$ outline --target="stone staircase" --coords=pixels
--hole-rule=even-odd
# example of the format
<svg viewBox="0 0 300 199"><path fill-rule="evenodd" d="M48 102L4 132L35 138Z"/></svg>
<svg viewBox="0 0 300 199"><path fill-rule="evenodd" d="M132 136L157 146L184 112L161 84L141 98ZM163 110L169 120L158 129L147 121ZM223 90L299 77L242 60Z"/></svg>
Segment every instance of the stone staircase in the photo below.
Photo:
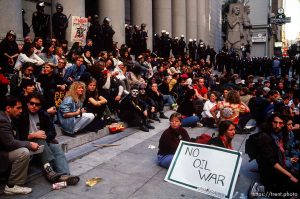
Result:
<svg viewBox="0 0 300 199"><path fill-rule="evenodd" d="M126 127L124 131L114 134L110 134L108 127L106 126L102 129L101 129L96 132L87 132L76 135L76 137L71 137L63 135L61 128L55 124L55 127L57 135L56 138L64 151L68 162L71 162L88 154L102 147L106 144L111 144L117 141L133 134L140 131L138 127L134 128L128 128L126 123L123 125ZM28 181L32 181L43 174L41 169L34 165L30 165L28 176ZM165 107L164 112L170 111L169 107Z"/></svg>

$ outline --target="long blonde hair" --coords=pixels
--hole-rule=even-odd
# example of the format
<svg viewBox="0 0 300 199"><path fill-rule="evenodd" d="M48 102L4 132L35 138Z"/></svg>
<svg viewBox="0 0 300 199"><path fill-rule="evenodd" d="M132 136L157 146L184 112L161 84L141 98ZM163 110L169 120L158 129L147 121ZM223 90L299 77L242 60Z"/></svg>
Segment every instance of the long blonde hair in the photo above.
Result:
<svg viewBox="0 0 300 199"><path fill-rule="evenodd" d="M66 95L66 97L70 96L77 104L79 102L77 101L83 102L85 100L86 86L82 81L76 81L72 83L69 90ZM76 90L81 87L83 88L83 94L80 96L77 95Z"/></svg>

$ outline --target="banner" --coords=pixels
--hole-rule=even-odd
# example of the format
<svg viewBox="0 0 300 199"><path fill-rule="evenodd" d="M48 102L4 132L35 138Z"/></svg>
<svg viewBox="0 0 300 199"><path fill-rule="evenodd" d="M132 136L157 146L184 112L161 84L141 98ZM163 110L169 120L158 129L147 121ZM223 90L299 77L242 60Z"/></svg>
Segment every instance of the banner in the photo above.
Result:
<svg viewBox="0 0 300 199"><path fill-rule="evenodd" d="M73 16L72 17L72 21L71 38L71 42L79 42L84 46L86 42L86 38L88 29L88 19L83 17Z"/></svg>
<svg viewBox="0 0 300 199"><path fill-rule="evenodd" d="M219 198L232 198L233 193L240 168L242 160L241 154L240 152L218 147L181 141L174 156L165 178L165 181L199 192Z"/></svg>

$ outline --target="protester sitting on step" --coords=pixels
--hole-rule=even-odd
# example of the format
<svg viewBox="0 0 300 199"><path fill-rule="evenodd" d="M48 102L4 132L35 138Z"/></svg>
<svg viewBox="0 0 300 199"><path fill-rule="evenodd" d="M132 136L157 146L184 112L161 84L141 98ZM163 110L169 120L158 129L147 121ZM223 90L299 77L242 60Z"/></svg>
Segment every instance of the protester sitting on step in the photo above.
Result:
<svg viewBox="0 0 300 199"><path fill-rule="evenodd" d="M196 127L198 123L201 128L202 124L198 122L200 121L199 117L196 114L196 110L194 105L194 101L197 97L194 89L191 89L186 92L186 93L183 100L179 106L178 111L181 115L182 113L182 126L185 127Z"/></svg>
<svg viewBox="0 0 300 199"><path fill-rule="evenodd" d="M16 139L17 135L13 124L12 119L20 116L22 112L22 105L19 99L11 96L7 96L1 103L0 120L0 130L1 134L0 145L0 173L3 177L3 173L8 171L10 164L11 166L11 170L9 174L7 185L5 186L4 193L11 195L16 194L27 194L33 191L31 188L21 186L26 183L29 162L30 160L30 154L29 150L35 151L38 150L39 146L36 142L21 141Z"/></svg>
<svg viewBox="0 0 300 199"><path fill-rule="evenodd" d="M65 135L73 137L75 137L75 133L76 133L80 130L81 130L93 121L94 117L95 117L93 113L87 113L83 106L82 107L85 97L86 87L84 83L80 81L75 81L71 86L59 108L58 113L58 118Z"/></svg>
<svg viewBox="0 0 300 199"><path fill-rule="evenodd" d="M55 139L56 135L54 124L48 113L41 109L43 101L41 94L33 94L28 98L29 100L25 109L16 126L20 135L20 140L27 140L36 142L40 145L44 145L44 149L42 153L34 155L34 158L42 165L47 178L51 182L59 182L66 181L68 185L74 185L78 183L80 177L70 175L69 167L64 153L60 147Z"/></svg>
<svg viewBox="0 0 300 199"><path fill-rule="evenodd" d="M169 168L170 165L172 161L174 155L179 144L180 140L186 141L190 141L190 137L185 129L181 127L182 116L180 113L174 112L170 117L170 124L169 128L164 131L159 141L159 150L157 156L157 161L158 165L165 168Z"/></svg>
<svg viewBox="0 0 300 199"><path fill-rule="evenodd" d="M139 95L139 89L137 85L131 87L130 94L129 94L121 101L120 106L120 117L122 121L127 122L129 126L139 126L140 130L147 132L150 130L148 129L154 129L154 127L149 124L147 120L148 112L147 110L148 108L145 102L139 98L138 93Z"/></svg>
<svg viewBox="0 0 300 199"><path fill-rule="evenodd" d="M267 191L275 192L277 193L281 192L283 193L287 192L292 193L299 193L299 183L297 178L290 172L286 170L284 150L283 135L287 133L285 128L285 124L287 121L286 117L275 112L262 127L262 131L257 140L257 144L258 155L256 159L258 166L261 181L265 187Z"/></svg>
<svg viewBox="0 0 300 199"><path fill-rule="evenodd" d="M211 139L208 144L213 145L220 147L229 149L233 149L232 144L233 139L235 135L236 126L233 122L228 120L223 120L225 121L221 121L219 125L219 132L218 136Z"/></svg>

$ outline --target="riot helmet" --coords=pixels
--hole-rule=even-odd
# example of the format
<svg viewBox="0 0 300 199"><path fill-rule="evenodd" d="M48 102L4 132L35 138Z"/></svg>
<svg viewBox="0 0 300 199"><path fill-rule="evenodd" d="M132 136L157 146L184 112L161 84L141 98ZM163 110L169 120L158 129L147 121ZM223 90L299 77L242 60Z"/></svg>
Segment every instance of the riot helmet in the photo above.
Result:
<svg viewBox="0 0 300 199"><path fill-rule="evenodd" d="M63 10L63 8L62 4L58 3L57 2L56 8L57 12L59 9L62 13Z"/></svg>
<svg viewBox="0 0 300 199"><path fill-rule="evenodd" d="M42 10L43 11L45 6L45 2L41 1L38 1L36 5L36 9L38 10Z"/></svg>

